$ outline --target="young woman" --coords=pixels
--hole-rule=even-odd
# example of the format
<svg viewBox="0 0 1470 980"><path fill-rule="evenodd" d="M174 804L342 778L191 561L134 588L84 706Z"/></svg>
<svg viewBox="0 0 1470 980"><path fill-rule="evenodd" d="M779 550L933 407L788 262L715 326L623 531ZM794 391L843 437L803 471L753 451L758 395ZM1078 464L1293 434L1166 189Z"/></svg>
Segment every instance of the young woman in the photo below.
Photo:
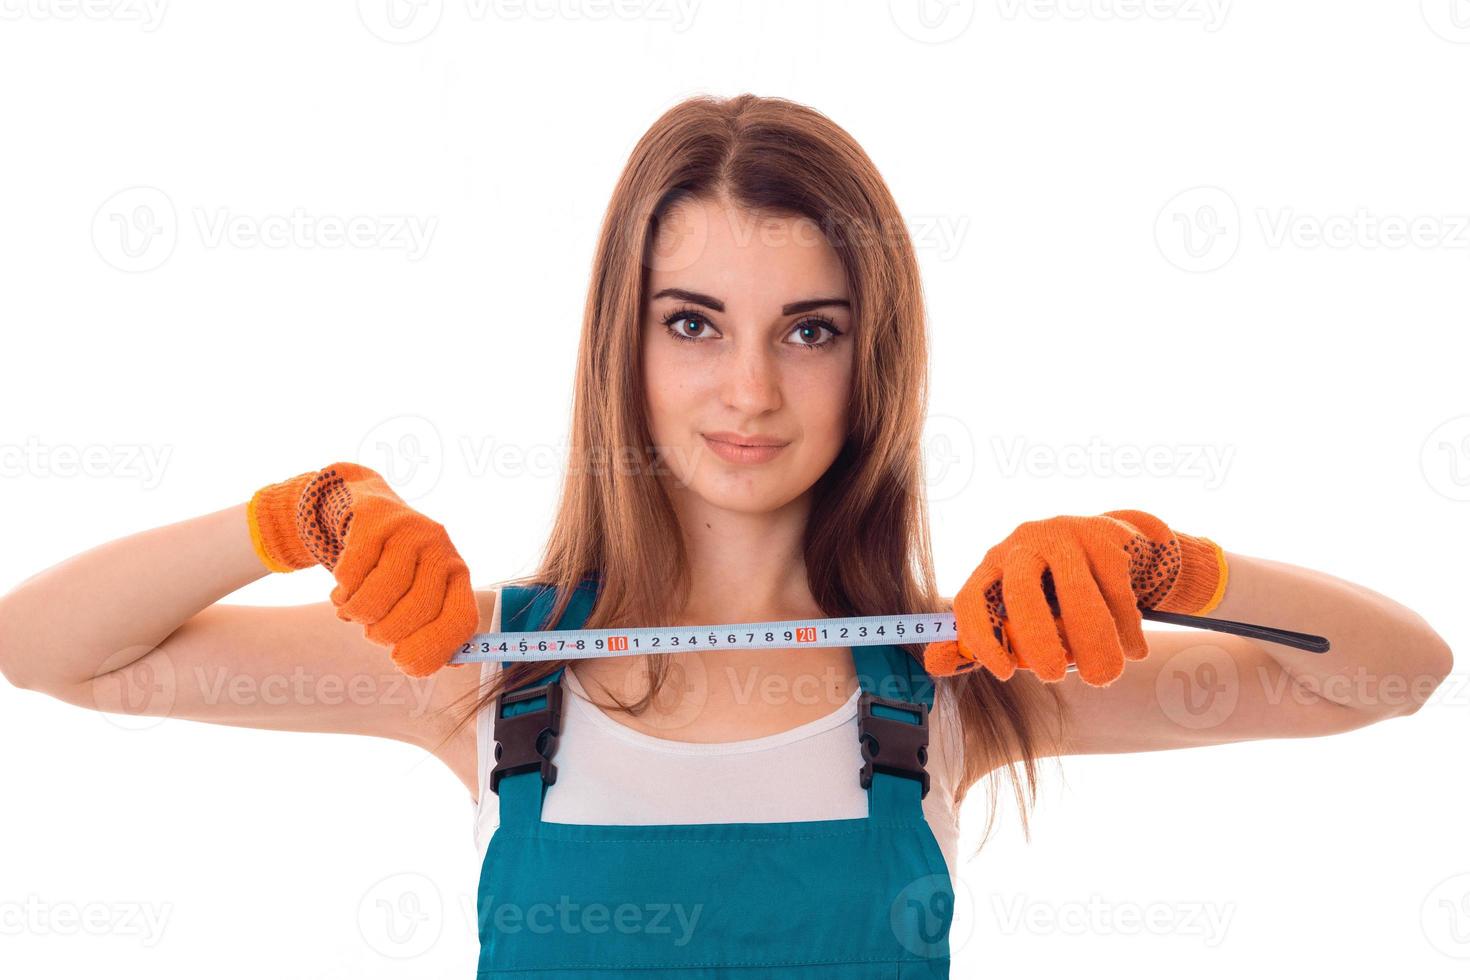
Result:
<svg viewBox="0 0 1470 980"><path fill-rule="evenodd" d="M549 542L534 575L477 590L443 526L408 507L373 470L344 461L260 488L247 503L102 545L29 579L0 601L0 665L11 682L94 708L165 664L178 685L164 711L175 717L262 728L366 733L417 743L453 769L476 802L483 855L480 884L481 977L947 977L958 805L981 778L1007 772L1025 813L1039 758L1338 733L1416 710L1452 665L1446 643L1415 613L1374 592L1319 572L1237 554L1138 510L1027 521L989 551L951 603L934 583L920 470L928 353L919 276L901 214L872 163L848 134L819 113L788 101L745 96L690 99L665 113L635 147L604 217L582 329L572 419L573 452ZM954 609L960 640L947 643L762 650L691 648L682 652L442 669L476 632L640 625L701 625ZM385 652L404 674L432 678L429 714L393 697L236 706L192 685L216 668L262 677L303 665L316 675L357 676ZM1239 636L1141 629L1141 609L1196 613L1327 635L1332 649L1321 655ZM225 605L218 600L265 574L323 565L338 582L328 602L290 608ZM1208 724L1182 723L1163 671L1216 670L1230 697ZM1400 697L1367 696L1346 677L1399 678Z"/></svg>

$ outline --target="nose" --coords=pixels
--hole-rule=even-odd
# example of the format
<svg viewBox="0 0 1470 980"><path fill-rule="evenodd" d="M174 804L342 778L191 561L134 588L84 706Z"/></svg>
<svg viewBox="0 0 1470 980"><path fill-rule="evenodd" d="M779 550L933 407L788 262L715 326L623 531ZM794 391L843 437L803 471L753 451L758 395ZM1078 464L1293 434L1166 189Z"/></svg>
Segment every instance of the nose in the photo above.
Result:
<svg viewBox="0 0 1470 980"><path fill-rule="evenodd" d="M747 330L740 333L746 342L735 344L735 350L727 357L722 359L716 370L721 371L720 388L725 403L741 414L750 417L781 408L780 368L776 354L760 341L756 330Z"/></svg>

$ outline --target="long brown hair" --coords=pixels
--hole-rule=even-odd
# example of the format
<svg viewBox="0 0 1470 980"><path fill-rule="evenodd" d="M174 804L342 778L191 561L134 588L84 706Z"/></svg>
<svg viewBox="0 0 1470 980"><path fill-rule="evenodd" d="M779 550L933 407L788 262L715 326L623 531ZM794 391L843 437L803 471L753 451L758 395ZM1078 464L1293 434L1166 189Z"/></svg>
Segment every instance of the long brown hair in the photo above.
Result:
<svg viewBox="0 0 1470 980"><path fill-rule="evenodd" d="M850 135L821 113L787 99L742 94L731 98L698 95L669 108L638 141L620 176L602 221L581 328L570 438L571 457L550 537L536 571L509 583L555 586L554 624L584 576L600 576L597 600L584 628L662 623L688 599L689 577L675 511L658 478L642 383L641 341L649 251L660 223L676 202L722 196L755 215L806 217L817 224L845 266L857 341L846 444L815 488L802 544L812 598L828 617L951 610L934 581L922 467L921 436L928 402L926 318L916 257L900 211L873 163ZM982 669L935 680L938 688L950 687L966 743L955 806L977 780L1004 765L1019 801L1024 833L1037 785L1039 683L1003 682ZM481 689L455 731L504 691L546 676L570 660L511 663ZM641 713L669 676L670 656L649 657L649 691L640 701L618 707ZM982 847L995 821L996 799L992 783ZM922 644L903 648L921 662Z"/></svg>

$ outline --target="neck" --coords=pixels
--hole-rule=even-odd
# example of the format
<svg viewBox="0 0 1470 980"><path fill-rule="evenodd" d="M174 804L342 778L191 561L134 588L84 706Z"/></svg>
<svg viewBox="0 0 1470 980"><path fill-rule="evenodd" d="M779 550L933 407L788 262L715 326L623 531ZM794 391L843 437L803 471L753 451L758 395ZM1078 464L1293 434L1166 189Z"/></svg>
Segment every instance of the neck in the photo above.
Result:
<svg viewBox="0 0 1470 980"><path fill-rule="evenodd" d="M807 580L802 544L811 499L806 493L778 510L756 513L738 512L713 507L691 494L684 493L673 496L690 565L690 593L680 619L691 624L743 622L806 617L817 611Z"/></svg>

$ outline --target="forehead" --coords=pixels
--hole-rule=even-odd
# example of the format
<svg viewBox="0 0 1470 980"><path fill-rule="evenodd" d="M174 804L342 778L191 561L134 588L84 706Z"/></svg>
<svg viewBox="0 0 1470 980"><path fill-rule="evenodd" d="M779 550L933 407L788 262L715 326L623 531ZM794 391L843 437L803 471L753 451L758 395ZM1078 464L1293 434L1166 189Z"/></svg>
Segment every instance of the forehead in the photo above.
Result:
<svg viewBox="0 0 1470 980"><path fill-rule="evenodd" d="M845 275L839 256L825 239L818 224L806 217L759 215L721 201L685 200L671 208L665 215L650 246L647 295L675 286L712 294L732 305L740 296L777 304L817 295L846 296Z"/></svg>

